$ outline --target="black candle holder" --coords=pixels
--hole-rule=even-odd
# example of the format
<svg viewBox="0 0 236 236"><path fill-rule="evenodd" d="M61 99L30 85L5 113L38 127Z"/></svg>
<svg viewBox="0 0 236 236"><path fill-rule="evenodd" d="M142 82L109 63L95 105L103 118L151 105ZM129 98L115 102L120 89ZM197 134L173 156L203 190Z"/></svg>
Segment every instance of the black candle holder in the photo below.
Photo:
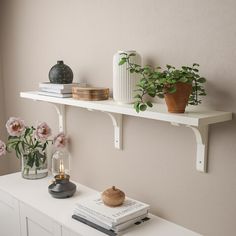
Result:
<svg viewBox="0 0 236 236"><path fill-rule="evenodd" d="M70 177L70 176L65 174L63 175L57 175L53 178L55 178L54 182L50 185L48 186L48 190L51 195L55 198L67 198L72 197L76 190L76 185L73 183L69 181Z"/></svg>

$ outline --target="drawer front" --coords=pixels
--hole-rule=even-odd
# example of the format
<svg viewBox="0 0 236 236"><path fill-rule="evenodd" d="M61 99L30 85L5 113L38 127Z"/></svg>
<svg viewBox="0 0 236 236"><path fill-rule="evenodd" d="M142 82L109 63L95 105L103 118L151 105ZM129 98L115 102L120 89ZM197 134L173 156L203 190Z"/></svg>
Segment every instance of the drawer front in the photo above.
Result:
<svg viewBox="0 0 236 236"><path fill-rule="evenodd" d="M21 221L21 226L22 236L60 236L62 235L61 230L61 226L55 221L54 220L38 211L23 203L20 203Z"/></svg>
<svg viewBox="0 0 236 236"><path fill-rule="evenodd" d="M1 190L0 191L0 227L1 231L0 234L6 236L19 236L21 235L20 228L19 206L19 202L9 194Z"/></svg>
<svg viewBox="0 0 236 236"><path fill-rule="evenodd" d="M4 191L0 190L0 202L3 204L5 204L9 206L7 207L14 208L18 207L18 201L9 194Z"/></svg>

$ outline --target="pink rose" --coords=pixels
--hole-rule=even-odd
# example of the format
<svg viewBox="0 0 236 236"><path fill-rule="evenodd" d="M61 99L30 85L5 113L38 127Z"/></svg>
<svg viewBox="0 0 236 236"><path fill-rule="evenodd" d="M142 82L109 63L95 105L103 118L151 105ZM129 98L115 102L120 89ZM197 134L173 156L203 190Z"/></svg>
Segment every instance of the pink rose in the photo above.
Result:
<svg viewBox="0 0 236 236"><path fill-rule="evenodd" d="M34 134L35 138L40 140L42 141L46 141L46 140L51 134L51 130L49 126L48 126L46 122L41 122L43 123L38 124L38 126L37 126Z"/></svg>
<svg viewBox="0 0 236 236"><path fill-rule="evenodd" d="M25 124L23 120L19 118L11 117L10 117L6 124L7 132L8 130L9 135L13 136L17 136L18 137L24 132L26 127L25 128Z"/></svg>
<svg viewBox="0 0 236 236"><path fill-rule="evenodd" d="M68 140L64 133L60 132L62 133L60 133L56 136L54 138L54 146L57 148L64 148L67 144Z"/></svg>
<svg viewBox="0 0 236 236"><path fill-rule="evenodd" d="M6 153L6 146L4 142L0 140L0 156L7 154Z"/></svg>

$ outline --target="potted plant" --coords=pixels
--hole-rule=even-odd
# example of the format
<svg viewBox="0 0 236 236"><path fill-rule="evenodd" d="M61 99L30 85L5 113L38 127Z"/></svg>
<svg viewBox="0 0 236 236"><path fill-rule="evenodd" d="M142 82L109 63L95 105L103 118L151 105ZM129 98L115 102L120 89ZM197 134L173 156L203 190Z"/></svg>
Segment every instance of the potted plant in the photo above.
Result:
<svg viewBox="0 0 236 236"><path fill-rule="evenodd" d="M187 104L193 105L197 105L201 103L200 96L205 96L206 94L203 83L207 82L205 78L200 76L198 68L200 64L194 63L191 67L187 66L182 66L179 70L170 65L166 65L166 69L161 69L161 67L157 67L155 68L147 65L143 67L137 64L131 63L130 58L135 54L130 54L128 55L124 53L118 65L122 65L127 62L129 66L128 69L131 73L135 73L140 74L141 78L137 85L137 94L135 95L136 101L133 105L137 112L141 111L145 111L148 107L152 107L153 105L150 99L145 100L145 95L149 95L150 97L154 97L165 98L166 103L168 107L168 111L174 113L184 113Z"/></svg>

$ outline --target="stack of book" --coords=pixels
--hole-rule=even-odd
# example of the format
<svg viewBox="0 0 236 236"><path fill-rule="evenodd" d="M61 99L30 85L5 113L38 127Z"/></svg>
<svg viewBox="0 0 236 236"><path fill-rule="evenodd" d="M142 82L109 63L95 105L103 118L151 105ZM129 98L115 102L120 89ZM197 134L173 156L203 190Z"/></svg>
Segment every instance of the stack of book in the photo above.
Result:
<svg viewBox="0 0 236 236"><path fill-rule="evenodd" d="M101 198L101 194L96 194L81 200L77 203L72 216L75 219L90 226L107 234L113 236L122 234L126 229L136 224L139 224L143 222L148 220L148 211L150 206L146 204L130 198L126 198L122 206L114 207L109 207L104 204Z"/></svg>
<svg viewBox="0 0 236 236"><path fill-rule="evenodd" d="M69 98L72 97L72 87L86 87L86 83L80 83L62 84L55 84L48 82L43 82L39 84L39 89L38 94L43 95L55 97L65 98Z"/></svg>

